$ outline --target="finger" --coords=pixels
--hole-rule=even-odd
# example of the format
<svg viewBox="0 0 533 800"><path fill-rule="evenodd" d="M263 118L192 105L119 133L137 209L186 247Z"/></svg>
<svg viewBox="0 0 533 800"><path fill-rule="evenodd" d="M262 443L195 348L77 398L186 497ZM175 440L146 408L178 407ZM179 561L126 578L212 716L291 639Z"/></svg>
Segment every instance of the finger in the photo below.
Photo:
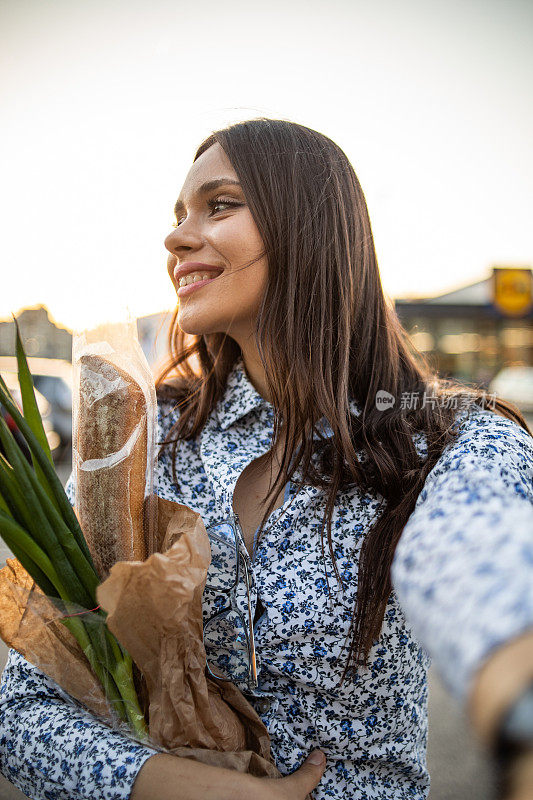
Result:
<svg viewBox="0 0 533 800"><path fill-rule="evenodd" d="M314 750L308 757L300 768L290 775L282 779L286 787L290 787L291 797L296 798L305 798L317 785L322 777L326 764L325 754L318 750Z"/></svg>
<svg viewBox="0 0 533 800"><path fill-rule="evenodd" d="M533 800L533 754L529 751L519 755L514 758L509 767L504 795L506 800Z"/></svg>

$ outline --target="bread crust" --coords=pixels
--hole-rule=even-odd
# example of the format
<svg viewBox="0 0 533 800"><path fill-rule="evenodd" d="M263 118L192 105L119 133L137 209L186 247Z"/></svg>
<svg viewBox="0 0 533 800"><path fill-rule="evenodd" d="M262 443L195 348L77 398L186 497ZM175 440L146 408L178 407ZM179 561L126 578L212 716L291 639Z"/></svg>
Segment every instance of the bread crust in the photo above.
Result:
<svg viewBox="0 0 533 800"><path fill-rule="evenodd" d="M147 557L143 520L143 509L146 485L147 451L147 404L143 390L131 376L107 359L97 355L85 355L80 358L80 384L76 434L77 464L76 503L79 519L99 576L104 579L115 562L125 560L143 560Z"/></svg>

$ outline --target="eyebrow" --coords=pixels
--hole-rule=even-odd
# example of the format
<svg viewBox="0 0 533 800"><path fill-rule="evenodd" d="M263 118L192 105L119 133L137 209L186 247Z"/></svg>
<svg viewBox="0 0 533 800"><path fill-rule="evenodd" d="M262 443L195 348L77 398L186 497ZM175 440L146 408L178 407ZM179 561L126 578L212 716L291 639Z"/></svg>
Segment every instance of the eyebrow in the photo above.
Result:
<svg viewBox="0 0 533 800"><path fill-rule="evenodd" d="M231 178L217 178L203 183L196 192L199 195L205 194L223 185L233 185L240 186L239 181ZM174 207L174 213L175 215L184 210L184 203L178 199Z"/></svg>

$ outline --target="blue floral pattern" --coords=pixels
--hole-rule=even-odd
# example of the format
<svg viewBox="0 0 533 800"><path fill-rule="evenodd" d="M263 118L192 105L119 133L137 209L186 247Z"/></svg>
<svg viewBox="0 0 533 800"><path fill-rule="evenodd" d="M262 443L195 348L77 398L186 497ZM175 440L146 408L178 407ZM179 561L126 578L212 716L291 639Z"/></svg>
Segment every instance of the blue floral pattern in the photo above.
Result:
<svg viewBox="0 0 533 800"><path fill-rule="evenodd" d="M87 709L64 691L61 687L11 648L0 686L0 770L4 776L32 800L122 800L129 797L135 779L143 763L158 751L134 743L96 719Z"/></svg>
<svg viewBox="0 0 533 800"><path fill-rule="evenodd" d="M253 627L260 668L258 689L250 693L245 683L236 683L248 695L269 730L274 758L283 775L295 770L313 747L321 747L327 755L327 768L314 796L316 800L397 800L426 798L430 787L425 757L427 729L427 671L430 654L456 696L465 698L473 676L493 648L533 626L533 440L518 425L487 410L474 407L460 414L458 439L447 447L428 477L401 537L393 565L393 592L389 600L380 637L371 651L368 668L353 674L340 686L350 620L356 594L359 550L366 531L379 510L382 498L353 487L338 493L332 523L334 551L342 583L338 585L330 558L322 555L319 533L326 497L323 491L307 485L297 492L298 468L281 507L274 510L248 561L253 582L252 604L260 600L264 611ZM154 751L137 746L106 729L34 667L12 651L2 678L0 705L0 771L32 798L90 797L94 800L127 799L139 768ZM164 451L158 463L158 495L186 504L200 514L207 528L231 515L235 483L248 463L269 450L273 431L273 407L256 392L240 358L229 376L225 392L196 440L178 443L176 471L181 485L173 484L170 447ZM159 403L159 441L163 439L178 412L169 401ZM205 619L222 606L217 591L204 592ZM208 656L215 662L223 653L224 644L213 642ZM421 456L426 452L423 433L413 439ZM244 613L246 596L239 585L236 600ZM332 434L323 419L314 436ZM74 501L74 486L69 480L70 499Z"/></svg>

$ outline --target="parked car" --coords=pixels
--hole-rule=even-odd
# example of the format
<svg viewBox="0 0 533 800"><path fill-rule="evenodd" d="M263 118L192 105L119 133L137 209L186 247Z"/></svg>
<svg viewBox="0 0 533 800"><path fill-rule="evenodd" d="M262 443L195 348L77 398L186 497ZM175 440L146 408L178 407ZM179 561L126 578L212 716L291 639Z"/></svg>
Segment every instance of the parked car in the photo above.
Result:
<svg viewBox="0 0 533 800"><path fill-rule="evenodd" d="M72 444L72 392L70 386L64 378L52 375L33 374L34 386L49 402L51 407L50 418L53 429L58 433L60 440L58 451L60 459L69 458Z"/></svg>
<svg viewBox="0 0 533 800"><path fill-rule="evenodd" d="M36 388L34 388L37 405L43 421L43 425L52 454L56 458L61 441L60 435L55 429L52 420L52 407L45 396ZM22 435L10 414L0 407L3 415L11 432L29 461L31 459L30 452ZM10 372L2 372L1 375L15 401L22 412L22 400L17 379L15 374Z"/></svg>
<svg viewBox="0 0 533 800"><path fill-rule="evenodd" d="M528 414L533 413L533 366L510 366L504 368L494 377L489 386L489 393L494 392L497 396L510 401L518 407L521 412Z"/></svg>

